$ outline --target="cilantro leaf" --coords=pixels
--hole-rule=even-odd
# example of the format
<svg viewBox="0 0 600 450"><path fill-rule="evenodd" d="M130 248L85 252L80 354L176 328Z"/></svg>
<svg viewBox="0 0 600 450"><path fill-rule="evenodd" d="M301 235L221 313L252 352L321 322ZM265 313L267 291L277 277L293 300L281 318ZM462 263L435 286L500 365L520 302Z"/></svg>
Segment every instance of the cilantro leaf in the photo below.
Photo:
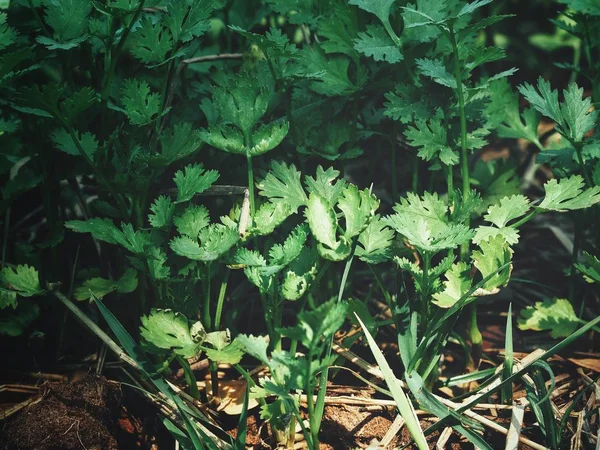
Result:
<svg viewBox="0 0 600 450"><path fill-rule="evenodd" d="M81 43L88 37L87 33L88 17L92 10L91 3L74 0L52 0L46 8L44 17L46 24L53 29L52 39L44 38L38 38L38 41L46 45L51 49L68 49L73 48Z"/></svg>
<svg viewBox="0 0 600 450"><path fill-rule="evenodd" d="M407 238L410 244L416 247L422 252L436 252L446 249L455 248L472 238L473 233L465 224L447 223L447 207L443 200L436 194L426 192L422 198L415 194L409 193L406 199L402 199L400 204L394 206L395 214L388 216L383 219L385 223Z"/></svg>
<svg viewBox="0 0 600 450"><path fill-rule="evenodd" d="M521 311L521 315L517 321L519 329L524 330L534 330L538 331L549 330L552 338L560 338L569 336L578 328L579 320L570 303L567 299L556 298L545 299L541 302L536 302L534 306L529 306Z"/></svg>
<svg viewBox="0 0 600 450"><path fill-rule="evenodd" d="M244 349L237 339L232 342L224 346L217 348L208 348L204 351L209 360L224 364L238 364L241 360L244 354ZM221 331L221 332L207 333L207 341L212 333L225 333Z"/></svg>
<svg viewBox="0 0 600 450"><path fill-rule="evenodd" d="M152 93L147 82L134 79L129 79L124 81L121 93L124 112L129 119L130 123L134 125L142 126L150 123L156 119L159 112L162 100L161 95L157 93Z"/></svg>
<svg viewBox="0 0 600 450"><path fill-rule="evenodd" d="M76 232L83 233L91 233L93 238L112 244L120 245L129 251L136 254L144 254L147 247L151 244L149 236L147 233L140 231L135 231L131 224L121 224L121 229L119 230L110 219L105 219L93 218L83 221L69 221L65 223L66 227Z"/></svg>
<svg viewBox="0 0 600 450"><path fill-rule="evenodd" d="M81 154L78 148L74 142L70 134L65 129L61 128L53 131L51 134L51 138L56 147L63 152L75 156L80 156ZM94 154L98 148L98 143L95 136L92 133L86 132L84 133L78 133L77 137L81 146L86 154L93 159Z"/></svg>
<svg viewBox="0 0 600 450"><path fill-rule="evenodd" d="M396 0L350 0L349 4L357 6L365 11L375 15L383 22L388 20L390 13L390 7L394 4Z"/></svg>
<svg viewBox="0 0 600 450"><path fill-rule="evenodd" d="M267 197L271 202L278 203L280 202L288 205L293 212L297 212L298 208L306 203L308 199L300 181L301 174L292 163L289 166L284 163L273 160L271 164L271 169L263 180L258 183L259 195Z"/></svg>
<svg viewBox="0 0 600 450"><path fill-rule="evenodd" d="M210 28L210 16L216 5L215 1L205 0L194 0L188 9L188 2L174 2L170 4L165 21L166 26L169 28L174 41L179 42L186 43L205 34Z"/></svg>
<svg viewBox="0 0 600 450"><path fill-rule="evenodd" d="M256 211L253 218L253 224L251 230L251 234L262 235L267 235L271 233L288 217L294 212L290 206L282 201L276 200L274 203L272 202L263 203Z"/></svg>
<svg viewBox="0 0 600 450"><path fill-rule="evenodd" d="M170 310L152 309L148 316L142 316L141 321L140 333L147 345L146 348L153 349L169 350L185 358L191 358L197 356L200 352L199 344L192 337L189 324L187 318L181 314Z"/></svg>
<svg viewBox="0 0 600 450"><path fill-rule="evenodd" d="M595 186L591 188L584 190L584 182L582 176L576 175L560 180L553 179L548 181L544 186L546 195L538 207L547 210L559 211L574 210L586 208L600 202L600 186Z"/></svg>
<svg viewBox="0 0 600 450"><path fill-rule="evenodd" d="M148 220L152 227L157 228L164 228L170 225L173 215L175 207L170 198L161 194L154 202L150 207L151 212L148 216Z"/></svg>
<svg viewBox="0 0 600 450"><path fill-rule="evenodd" d="M361 191L354 185L349 185L342 193L337 205L339 209L343 212L345 221L345 230L344 234L345 238L349 240L359 234L367 225L373 216L379 206L379 202L374 195L370 193L369 189L365 189Z"/></svg>
<svg viewBox="0 0 600 450"><path fill-rule="evenodd" d="M577 270L581 272L586 280L591 283L595 282L600 284L600 261L597 257L586 252L584 252L585 260L582 262L574 264Z"/></svg>
<svg viewBox="0 0 600 450"><path fill-rule="evenodd" d="M316 193L311 193L306 206L305 214L312 233L317 240L328 247L333 249L337 247L336 230L337 220L334 212L325 199Z"/></svg>
<svg viewBox="0 0 600 450"><path fill-rule="evenodd" d="M98 298L102 298L112 292L126 293L130 293L136 290L138 284L137 271L130 268L125 271L125 272L119 280L113 280L101 278L99 277L86 280L82 285L75 289L74 297L78 300L86 300L91 299L93 295Z"/></svg>
<svg viewBox="0 0 600 450"><path fill-rule="evenodd" d="M162 249L155 247L150 247L148 251L147 259L147 263L149 272L152 279L157 280L163 280L168 278L170 274L170 268L165 265L167 258L166 254Z"/></svg>
<svg viewBox="0 0 600 450"><path fill-rule="evenodd" d="M20 296L25 297L30 297L39 294L43 292L39 279L39 275L37 271L33 266L23 265L18 265L15 269L8 267L3 268L0 272L0 282L3 286L3 288L14 292Z"/></svg>
<svg viewBox="0 0 600 450"><path fill-rule="evenodd" d="M502 198L499 203L489 207L488 212L484 217L485 220L494 224L499 228L503 228L508 222L522 216L528 212L530 208L530 201L524 195L515 195Z"/></svg>
<svg viewBox="0 0 600 450"><path fill-rule="evenodd" d="M468 292L471 287L472 281L470 277L470 267L464 262L453 264L445 274L444 290L433 295L433 303L442 308L450 308L457 302Z"/></svg>
<svg viewBox="0 0 600 450"><path fill-rule="evenodd" d="M360 233L356 250L356 255L360 260L369 264L377 264L388 260L391 256L391 247L394 236L393 230L387 227L379 215L375 215L365 229Z"/></svg>
<svg viewBox="0 0 600 450"><path fill-rule="evenodd" d="M438 59L419 58L414 61L422 74L430 78L435 82L439 84L453 89L457 89L457 80L447 70L442 61Z"/></svg>
<svg viewBox="0 0 600 450"><path fill-rule="evenodd" d="M391 64L399 62L403 60L403 56L400 50L382 26L376 25L369 25L366 32L362 32L358 33L358 38L354 40L354 48L361 53L373 58L376 61L385 61Z"/></svg>
<svg viewBox="0 0 600 450"><path fill-rule="evenodd" d="M414 87L404 83L397 85L394 92L389 92L385 94L387 101L384 105L385 108L384 115L400 121L401 123L406 124L413 122L419 122L423 123L425 119L430 117L430 106L427 102Z"/></svg>
<svg viewBox="0 0 600 450"><path fill-rule="evenodd" d="M287 265L295 259L297 258L306 243L308 235L308 227L304 224L300 224L294 229L286 239L283 244L276 244L269 250L270 264L273 265L279 265L283 266Z"/></svg>
<svg viewBox="0 0 600 450"><path fill-rule="evenodd" d="M288 269L285 273L280 289L282 297L288 300L294 301L301 298L317 275L317 261L315 252L304 246L294 260L290 262Z"/></svg>
<svg viewBox="0 0 600 450"><path fill-rule="evenodd" d="M193 260L208 262L216 260L230 250L239 241L239 233L235 227L222 224L212 224L200 230L199 237L200 245L198 241L187 236L180 236L173 239L170 243L171 249L177 254Z"/></svg>
<svg viewBox="0 0 600 450"><path fill-rule="evenodd" d="M234 260L235 264L239 264L244 266L257 267L266 267L267 265L266 259L256 250L252 250L242 247L237 250L234 256Z"/></svg>
<svg viewBox="0 0 600 450"><path fill-rule="evenodd" d="M600 5L594 0L557 0L561 3L568 5L569 9L593 16L600 16Z"/></svg>
<svg viewBox="0 0 600 450"><path fill-rule="evenodd" d="M492 274L490 279L483 285L483 289L488 294L497 292L499 287L505 286L508 283L512 269L512 265L499 269L511 261L513 251L506 240L500 234L481 242L478 245L480 249L473 252L471 257L474 265L479 271L484 279Z"/></svg>
<svg viewBox="0 0 600 450"><path fill-rule="evenodd" d="M140 22L140 27L138 27L131 37L131 51L134 56L145 64L158 64L163 62L167 59L167 55L174 46L172 35L169 29L163 27L160 22L156 22L149 17L144 17Z"/></svg>
<svg viewBox="0 0 600 450"><path fill-rule="evenodd" d="M37 304L29 302L22 302L17 305L15 310L8 313L5 310L0 318L0 334L11 336L18 336L23 334L27 329L39 316L39 307Z"/></svg>
<svg viewBox="0 0 600 450"><path fill-rule="evenodd" d="M330 96L347 95L356 91L358 87L350 80L348 73L351 60L344 56L334 56L326 57L324 53L318 48L313 48L307 47L302 50L300 60L305 67L307 74L321 74L317 80L311 82L310 86L313 91L319 94Z"/></svg>
<svg viewBox="0 0 600 450"><path fill-rule="evenodd" d="M17 37L17 34L14 28L8 26L6 22L7 20L7 13L0 13L0 50L3 50L14 43Z"/></svg>
<svg viewBox="0 0 600 450"><path fill-rule="evenodd" d="M205 171L203 165L199 163L195 164L191 164L186 166L183 171L180 170L175 173L174 180L178 191L175 203L180 203L188 201L192 199L194 195L202 193L209 188L216 182L219 177L219 173L214 170Z"/></svg>
<svg viewBox="0 0 600 450"><path fill-rule="evenodd" d="M201 134L199 130L194 130L191 123L176 123L173 128L162 132L160 138L161 148L160 155L153 156L151 160L155 165L163 167L193 154L201 147L202 143Z"/></svg>
<svg viewBox="0 0 600 450"><path fill-rule="evenodd" d="M210 221L209 212L204 206L198 205L190 205L181 215L174 217L174 223L179 233L193 239L197 239L201 230L209 225Z"/></svg>
<svg viewBox="0 0 600 450"><path fill-rule="evenodd" d="M218 107L223 121L232 123L241 130L244 136L250 136L254 127L267 110L271 96L269 89L263 85L257 76L247 72L241 72L235 76L229 77L226 83L214 89L213 95L214 100Z"/></svg>
<svg viewBox="0 0 600 450"><path fill-rule="evenodd" d="M415 126L408 127L404 134L412 146L421 147L418 153L419 156L427 162L438 156L441 162L447 165L453 165L458 164L459 160L458 156L448 144L447 136L447 132L439 119L432 119L429 123L429 125L424 122L418 122Z"/></svg>
<svg viewBox="0 0 600 450"><path fill-rule="evenodd" d="M571 83L566 90L563 91L564 97L564 103L559 103L557 90L552 90L549 82L540 77L538 80L537 89L528 83L525 83L518 88L521 93L534 108L557 123L558 130L568 139L573 142L577 142L581 141L587 132L593 128L598 117L598 111L590 111L591 105L591 98L583 99L583 89L578 87L575 83Z"/></svg>
<svg viewBox="0 0 600 450"><path fill-rule="evenodd" d="M310 193L315 193L322 197L330 206L334 205L345 188L347 184L343 179L335 181L340 174L340 172L330 167L325 170L319 165L317 168L315 177L309 176L305 176L304 181L307 188Z"/></svg>
<svg viewBox="0 0 600 450"><path fill-rule="evenodd" d="M468 14L470 14L481 7L486 5L492 2L492 0L475 0L475 1L465 4L461 9L456 16L458 18Z"/></svg>

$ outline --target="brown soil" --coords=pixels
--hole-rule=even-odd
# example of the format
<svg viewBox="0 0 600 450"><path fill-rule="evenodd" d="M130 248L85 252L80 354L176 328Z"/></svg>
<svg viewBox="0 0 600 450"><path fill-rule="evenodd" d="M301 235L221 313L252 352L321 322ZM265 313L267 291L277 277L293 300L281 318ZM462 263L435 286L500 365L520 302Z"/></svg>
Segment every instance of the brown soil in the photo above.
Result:
<svg viewBox="0 0 600 450"><path fill-rule="evenodd" d="M34 403L23 411L14 420L0 428L0 450L82 450L118 450L115 436L115 425L121 399L121 391L118 383L109 382L103 377L87 375L78 381L68 382L47 383Z"/></svg>

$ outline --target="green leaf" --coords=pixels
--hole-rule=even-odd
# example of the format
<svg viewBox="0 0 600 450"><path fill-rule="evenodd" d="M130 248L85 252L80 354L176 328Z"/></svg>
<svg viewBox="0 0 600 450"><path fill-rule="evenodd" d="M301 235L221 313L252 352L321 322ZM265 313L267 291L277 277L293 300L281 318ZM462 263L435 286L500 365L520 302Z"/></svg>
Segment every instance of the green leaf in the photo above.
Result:
<svg viewBox="0 0 600 450"><path fill-rule="evenodd" d="M512 196L502 198L499 203L489 207L488 212L484 217L485 220L494 224L499 228L503 228L508 222L524 215L530 210L530 201L524 195L514 195Z"/></svg>
<svg viewBox="0 0 600 450"><path fill-rule="evenodd" d="M55 130L51 133L51 138L56 147L63 152L75 156L80 156L81 154L78 148L74 142L71 136L63 127L59 129ZM92 159L94 154L98 148L98 142L94 134L87 132L83 133L78 133L77 137L81 146L87 155Z"/></svg>
<svg viewBox="0 0 600 450"><path fill-rule="evenodd" d="M0 310L10 307L13 309L17 309L17 293L14 291L6 290L0 286ZM1 330L0 333L1 335Z"/></svg>
<svg viewBox="0 0 600 450"><path fill-rule="evenodd" d="M391 64L399 62L403 60L403 56L399 47L394 42L383 27L379 25L369 25L366 32L362 32L358 33L358 38L354 40L354 48L361 53L369 57L373 57L374 61L385 61Z"/></svg>
<svg viewBox="0 0 600 450"><path fill-rule="evenodd" d="M394 92L389 92L385 94L387 101L384 105L385 107L384 115L405 124L416 122L424 123L430 116L430 111L431 107L414 86L402 83L397 85Z"/></svg>
<svg viewBox="0 0 600 450"><path fill-rule="evenodd" d="M332 249L337 248L336 231L337 222L335 214L333 210L321 196L315 193L311 193L307 203L305 214L312 233L318 242Z"/></svg>
<svg viewBox="0 0 600 450"><path fill-rule="evenodd" d="M74 295L77 300L85 300L92 299L94 295L98 298L102 298L112 292L126 293L130 293L136 290L138 284L137 271L129 268L119 280L113 280L101 278L99 277L86 280L83 284L76 289Z"/></svg>
<svg viewBox="0 0 600 450"><path fill-rule="evenodd" d="M180 170L175 173L174 181L178 191L175 203L180 203L188 201L192 199L194 195L202 193L214 184L219 177L219 173L214 170L205 171L203 165L199 163L195 164L191 164L186 166L183 171Z"/></svg>
<svg viewBox="0 0 600 450"><path fill-rule="evenodd" d="M237 228L221 224L212 224L201 230L199 236L200 244L195 240L186 236L175 237L170 244L171 249L177 254L193 260L208 262L216 260L230 250L239 241L239 236Z"/></svg>
<svg viewBox="0 0 600 450"><path fill-rule="evenodd" d="M420 42L429 42L439 37L441 32L437 26L432 25L447 18L448 14L446 0L417 0L416 4L408 3L403 9L402 15L404 23L403 39Z"/></svg>
<svg viewBox="0 0 600 450"><path fill-rule="evenodd" d="M478 244L496 236L502 236L509 244L513 245L518 243L519 239L519 231L513 227L507 226L509 227L498 228L490 226L483 226L483 225L476 228L474 237L473 238L473 243Z"/></svg>
<svg viewBox="0 0 600 450"><path fill-rule="evenodd" d="M375 15L379 18L381 22L385 23L389 23L390 8L394 4L396 0L350 0L348 3L352 5L356 5L363 10Z"/></svg>
<svg viewBox="0 0 600 450"><path fill-rule="evenodd" d="M152 309L149 315L141 317L142 325L140 328L140 333L145 342L150 344L149 349L155 348L172 351L176 354L185 358L191 358L196 356L200 353L199 344L191 337L190 328L187 318L181 314L170 310Z"/></svg>
<svg viewBox="0 0 600 450"><path fill-rule="evenodd" d="M257 336L241 334L236 338L244 349L245 352L259 361L264 364L269 364L269 359L267 355L267 352L269 344L268 338L265 336Z"/></svg>
<svg viewBox="0 0 600 450"><path fill-rule="evenodd" d="M327 38L321 41L321 48L327 53L338 53L345 54L352 58L356 57L356 52L354 48L354 41L357 31L357 18L354 10L345 3L338 3L333 5L333 10L322 19L319 23L318 33L321 38Z"/></svg>
<svg viewBox="0 0 600 450"><path fill-rule="evenodd" d="M559 104L558 93L556 90L552 90L549 82L540 77L538 81L537 89L528 83L523 84L518 88L521 93L532 106L541 113L555 121L560 132L571 141L578 142L582 141L586 133L593 128L598 117L598 111L590 111L591 107L591 98L583 99L583 89L578 87L575 83L571 83L566 90L563 91L564 97L564 102Z"/></svg>
<svg viewBox="0 0 600 450"><path fill-rule="evenodd" d="M568 8L572 9L572 10L593 16L600 16L600 5L594 0L557 0L561 3L568 5Z"/></svg>
<svg viewBox="0 0 600 450"><path fill-rule="evenodd" d="M468 14L471 14L476 10L483 6L488 4L492 2L492 0L476 0L472 2L465 4L456 16L458 18Z"/></svg>
<svg viewBox="0 0 600 450"><path fill-rule="evenodd" d="M361 191L354 185L350 185L343 190L338 202L338 208L343 212L345 221L345 238L349 240L359 234L367 225L375 213L379 206L379 202L375 196L370 193L369 189L365 189Z"/></svg>
<svg viewBox="0 0 600 450"><path fill-rule="evenodd" d="M490 101L486 107L489 128L498 128L497 132L500 137L519 139L525 139L531 142L541 145L538 140L538 128L540 120L540 114L534 109L526 109L521 116L519 109L519 98L517 94L513 92L507 80L503 79L490 84Z"/></svg>
<svg viewBox="0 0 600 450"><path fill-rule="evenodd" d="M513 251L505 239L499 235L478 243L480 249L473 252L471 257L474 265L479 271L484 279L495 273L487 282L483 284L483 289L489 293L497 292L499 287L505 286L509 281L512 269L511 265L503 269L498 272L499 269L511 261Z"/></svg>
<svg viewBox="0 0 600 450"><path fill-rule="evenodd" d="M289 328L281 329L282 335L296 338L305 346L309 349L315 349L323 341L325 341L336 333L345 321L347 309L348 309L347 303L333 300L325 303L312 310L303 310L298 315L298 325Z"/></svg>
<svg viewBox="0 0 600 450"><path fill-rule="evenodd" d="M252 146L245 151L251 156L257 156L265 153L279 146L285 137L286 137L289 130L289 124L286 120L281 122L274 122L270 124L262 125L252 133Z"/></svg>
<svg viewBox="0 0 600 450"><path fill-rule="evenodd" d="M222 125L211 125L206 129L202 129L200 132L200 136L205 143L220 150L231 153L238 154L246 154L247 150L242 132L242 131L235 127L221 124Z"/></svg>
<svg viewBox="0 0 600 450"><path fill-rule="evenodd" d="M253 267L266 267L267 263L265 259L258 251L245 248L239 248L234 256L234 262L241 265Z"/></svg>
<svg viewBox="0 0 600 450"><path fill-rule="evenodd" d="M106 218L94 218L83 221L67 221L65 224L66 228L79 233L91 233L93 238L102 241L112 244L118 244L117 236L119 231L111 220Z"/></svg>
<svg viewBox="0 0 600 450"><path fill-rule="evenodd" d="M269 202L261 205L255 213L253 219L253 224L250 233L258 235L266 235L270 234L288 217L294 212L290 206L282 201L276 199L274 203Z"/></svg>
<svg viewBox="0 0 600 450"><path fill-rule="evenodd" d="M155 247L151 247L148 251L147 263L149 272L152 279L157 280L163 280L168 278L170 274L170 268L165 265L167 258L166 253L162 250Z"/></svg>
<svg viewBox="0 0 600 450"><path fill-rule="evenodd" d="M417 66L423 75L428 77L437 83L452 89L457 89L457 80L449 73L441 60L437 59L422 58L414 60Z"/></svg>
<svg viewBox="0 0 600 450"><path fill-rule="evenodd" d="M160 22L156 22L149 17L145 17L139 22L141 24L131 36L131 51L134 56L145 64L158 64L163 62L167 59L167 55L174 46L172 35L170 31L162 26Z"/></svg>
<svg viewBox="0 0 600 450"><path fill-rule="evenodd" d="M315 193L322 197L332 207L337 202L339 197L347 184L343 179L337 180L335 179L339 176L340 172L331 167L325 170L319 165L317 168L315 177L305 176L304 181L309 193Z"/></svg>
<svg viewBox="0 0 600 450"><path fill-rule="evenodd" d="M538 331L549 330L552 338L557 338L566 337L572 334L577 328L580 322L571 305L568 299L556 298L545 299L541 302L536 302L534 306L529 306L521 311L521 314L517 321L519 329L524 330L534 330Z"/></svg>
<svg viewBox="0 0 600 450"><path fill-rule="evenodd" d="M250 136L253 129L260 119L266 112L268 107L271 95L269 89L261 83L260 79L254 74L247 72L241 72L235 76L229 77L225 84L214 89L213 96L214 100L218 107L223 121L232 123L240 129L245 136Z"/></svg>
<svg viewBox="0 0 600 450"><path fill-rule="evenodd" d="M582 176L576 175L560 180L553 179L548 181L544 186L546 195L538 207L547 210L559 211L574 210L586 208L600 202L600 186L595 186L591 188L584 190L584 182Z"/></svg>
<svg viewBox="0 0 600 450"><path fill-rule="evenodd" d="M37 295L43 292L39 279L39 275L37 271L33 266L23 265L18 265L15 269L8 267L4 267L0 273L0 282L3 288L16 292L20 296L25 297L29 297Z"/></svg>
<svg viewBox="0 0 600 450"><path fill-rule="evenodd" d="M165 23L171 32L174 40L186 43L205 34L210 28L210 15L218 4L210 0L194 0L188 8L189 2L175 2L171 3L168 9Z"/></svg>
<svg viewBox="0 0 600 450"><path fill-rule="evenodd" d="M597 282L595 283L600 283L600 261L597 257L586 252L584 252L585 258L583 262L574 264L575 268L581 272L586 280L590 283Z"/></svg>
<svg viewBox="0 0 600 450"><path fill-rule="evenodd" d="M282 298L293 301L300 299L304 294L315 279L317 275L317 260L315 252L307 247L303 247L295 259L290 262L288 269L285 273L280 289Z"/></svg>
<svg viewBox="0 0 600 450"><path fill-rule="evenodd" d="M160 138L161 148L160 155L155 156L151 159L157 166L162 167L172 164L174 162L192 155L202 146L201 132L198 130L194 130L191 123L185 122L176 124L173 128L162 132Z"/></svg>
<svg viewBox="0 0 600 450"><path fill-rule="evenodd" d="M453 265L445 274L444 290L433 295L433 303L442 308L449 308L461 299L469 290L471 288L472 282L470 275L470 268L465 262L460 262Z"/></svg>
<svg viewBox="0 0 600 450"><path fill-rule="evenodd" d="M15 310L4 310L0 316L0 335L13 336L21 336L27 329L39 316L39 308L37 304L28 302L20 302L17 306Z"/></svg>
<svg viewBox="0 0 600 450"><path fill-rule="evenodd" d="M300 180L301 174L292 163L289 167L283 162L278 162L274 159L271 164L271 169L263 180L257 184L259 191L259 195L267 197L272 202L277 203L281 202L289 207L292 212L297 212L298 208L306 203L308 199L302 187Z"/></svg>
<svg viewBox="0 0 600 450"><path fill-rule="evenodd" d="M458 156L448 144L448 140L446 128L442 124L440 119L432 119L428 124L424 122L419 122L413 127L408 127L404 133L411 145L415 147L421 147L417 155L426 161L430 161L437 156L444 165L453 165L458 164L459 160Z"/></svg>
<svg viewBox="0 0 600 450"><path fill-rule="evenodd" d="M45 23L53 29L52 39L58 43L68 43L72 41L79 43L83 42L82 38L86 38L88 21L88 17L92 10L92 4L87 2L83 2L76 0L53 0L46 6L44 18Z"/></svg>
<svg viewBox="0 0 600 450"><path fill-rule="evenodd" d="M270 265L278 265L285 266L297 258L304 247L308 236L308 227L304 224L300 224L294 229L286 239L283 244L275 244L269 251L269 261Z"/></svg>
<svg viewBox="0 0 600 450"><path fill-rule="evenodd" d="M157 228L164 228L170 225L173 215L175 207L170 198L161 194L154 202L150 207L151 212L148 216L148 220L152 227Z"/></svg>
<svg viewBox="0 0 600 450"><path fill-rule="evenodd" d="M356 255L360 260L369 264L377 264L386 261L391 258L391 246L394 238L394 234L393 230L387 227L379 215L375 215L365 229L360 233L356 250Z"/></svg>
<svg viewBox="0 0 600 450"><path fill-rule="evenodd" d="M241 343L236 339L228 345L222 348L214 349L206 349L205 352L209 360L225 364L238 364L241 360L244 354L244 349Z"/></svg>
<svg viewBox="0 0 600 450"><path fill-rule="evenodd" d="M60 105L61 111L66 118L74 122L80 119L81 114L98 102L98 95L94 89L86 86L74 92L63 100Z"/></svg>
<svg viewBox="0 0 600 450"><path fill-rule="evenodd" d="M313 81L310 85L311 89L316 93L328 96L348 95L356 91L357 87L350 79L348 73L350 61L347 57L339 55L327 57L320 49L316 48L307 47L302 50L300 60L305 66L306 74L322 74L317 81Z"/></svg>
<svg viewBox="0 0 600 450"><path fill-rule="evenodd" d="M6 22L7 20L7 13L0 13L0 51L3 50L13 44L16 40L17 34L14 28L8 26Z"/></svg>
<svg viewBox="0 0 600 450"><path fill-rule="evenodd" d="M150 88L147 82L134 79L129 79L124 81L121 92L122 98L122 104L124 108L124 112L129 119L130 123L134 125L142 126L150 123L156 119L160 110L162 99L160 94L151 92Z"/></svg>
<svg viewBox="0 0 600 450"><path fill-rule="evenodd" d="M472 238L473 233L466 225L447 222L447 207L443 200L436 194L426 192L422 198L413 193L407 194L407 199L402 199L400 204L393 206L396 214L383 218L384 223L388 225L407 238L409 242L423 252L436 252L446 249L455 248Z"/></svg>
<svg viewBox="0 0 600 450"><path fill-rule="evenodd" d="M174 217L174 223L179 233L193 239L197 239L201 230L209 225L210 221L209 212L204 206L196 205L190 205L181 215Z"/></svg>

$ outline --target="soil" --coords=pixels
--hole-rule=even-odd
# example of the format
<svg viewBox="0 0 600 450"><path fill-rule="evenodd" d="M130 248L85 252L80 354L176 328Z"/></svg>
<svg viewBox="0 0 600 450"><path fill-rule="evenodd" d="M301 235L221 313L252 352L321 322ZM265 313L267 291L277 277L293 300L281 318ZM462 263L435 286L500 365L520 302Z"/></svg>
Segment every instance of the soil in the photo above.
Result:
<svg viewBox="0 0 600 450"><path fill-rule="evenodd" d="M115 437L117 420L121 398L120 384L108 381L103 377L87 375L76 381L47 383L43 386L37 399L28 407L0 429L0 450L82 450L115 450L119 448Z"/></svg>

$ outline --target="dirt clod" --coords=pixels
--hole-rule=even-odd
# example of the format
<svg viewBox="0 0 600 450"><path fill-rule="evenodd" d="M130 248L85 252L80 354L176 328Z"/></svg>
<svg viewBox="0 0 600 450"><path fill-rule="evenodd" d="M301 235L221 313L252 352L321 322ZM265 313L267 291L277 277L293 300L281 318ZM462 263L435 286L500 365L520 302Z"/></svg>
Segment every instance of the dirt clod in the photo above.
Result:
<svg viewBox="0 0 600 450"><path fill-rule="evenodd" d="M121 400L121 392L118 384L109 382L103 377L87 375L81 379L74 382L47 383L43 388L38 399L30 406L24 410L13 420L0 429L0 449L5 450L117 450L118 446L114 437L115 431L115 420Z"/></svg>

